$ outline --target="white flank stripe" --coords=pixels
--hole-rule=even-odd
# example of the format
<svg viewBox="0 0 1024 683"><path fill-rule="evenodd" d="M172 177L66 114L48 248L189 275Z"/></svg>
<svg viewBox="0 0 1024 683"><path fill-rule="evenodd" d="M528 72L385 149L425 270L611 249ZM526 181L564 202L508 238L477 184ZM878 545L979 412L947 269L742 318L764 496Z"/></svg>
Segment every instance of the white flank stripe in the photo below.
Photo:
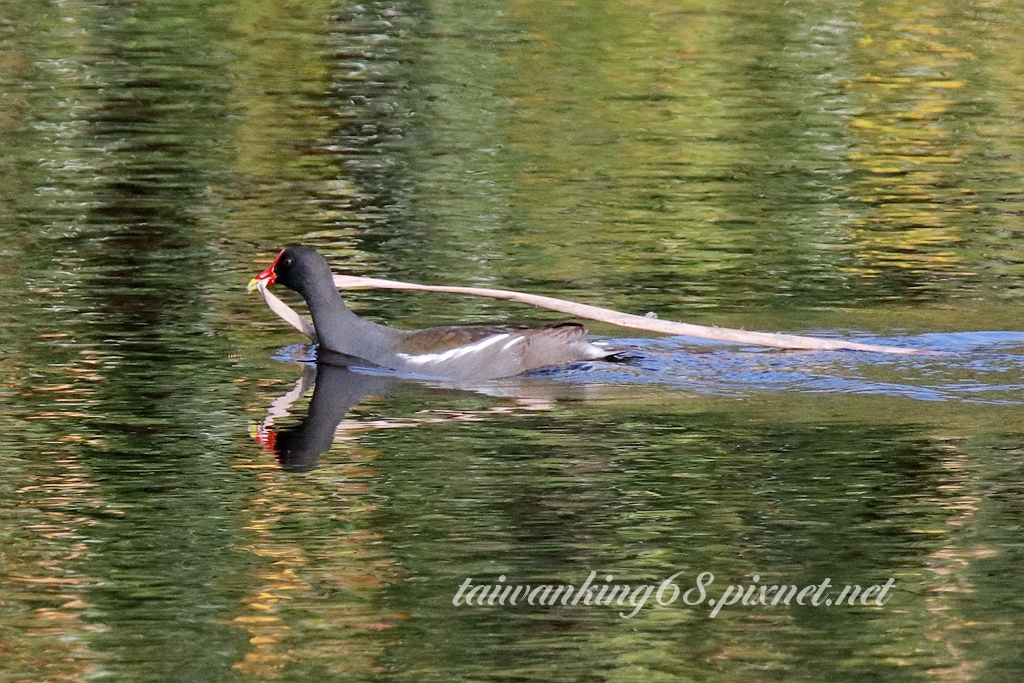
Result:
<svg viewBox="0 0 1024 683"><path fill-rule="evenodd" d="M399 353L398 356L410 363L417 364L438 363L450 360L468 354L477 352L510 336L508 333L504 333L487 337L480 341L475 343L451 349L441 353L424 354L414 355Z"/></svg>
<svg viewBox="0 0 1024 683"><path fill-rule="evenodd" d="M508 342L503 346L501 350L505 351L518 344L525 341L525 337L521 336L517 336L512 340Z"/></svg>

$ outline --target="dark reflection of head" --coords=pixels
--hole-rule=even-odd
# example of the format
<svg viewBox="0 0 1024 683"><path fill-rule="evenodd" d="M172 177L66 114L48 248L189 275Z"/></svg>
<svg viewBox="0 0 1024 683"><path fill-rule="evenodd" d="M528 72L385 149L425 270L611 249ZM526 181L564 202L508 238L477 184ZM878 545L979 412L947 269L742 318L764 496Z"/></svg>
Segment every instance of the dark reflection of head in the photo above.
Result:
<svg viewBox="0 0 1024 683"><path fill-rule="evenodd" d="M328 450L333 443L337 427L346 414L366 396L386 393L393 380L390 378L353 372L344 367L322 363L316 367L316 383L307 416L297 425L278 431L273 440L273 449L283 470L298 472L310 471L318 466L320 454Z"/></svg>

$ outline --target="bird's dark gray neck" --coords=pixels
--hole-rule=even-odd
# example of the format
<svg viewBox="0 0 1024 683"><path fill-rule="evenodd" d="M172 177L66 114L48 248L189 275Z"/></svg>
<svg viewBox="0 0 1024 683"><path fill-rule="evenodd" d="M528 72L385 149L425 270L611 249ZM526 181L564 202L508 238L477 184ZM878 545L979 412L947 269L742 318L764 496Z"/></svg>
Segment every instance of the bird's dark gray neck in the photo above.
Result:
<svg viewBox="0 0 1024 683"><path fill-rule="evenodd" d="M402 332L359 317L347 307L336 289L310 292L306 298L321 347L331 351L373 361L384 351L392 351L402 336Z"/></svg>

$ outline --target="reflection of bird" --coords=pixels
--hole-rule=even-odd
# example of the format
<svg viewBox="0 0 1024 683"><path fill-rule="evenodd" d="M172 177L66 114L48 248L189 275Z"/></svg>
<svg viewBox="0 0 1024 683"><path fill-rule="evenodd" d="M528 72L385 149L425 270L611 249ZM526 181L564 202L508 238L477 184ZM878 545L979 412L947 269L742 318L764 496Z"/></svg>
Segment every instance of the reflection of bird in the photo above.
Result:
<svg viewBox="0 0 1024 683"><path fill-rule="evenodd" d="M327 451L333 443L337 427L348 411L367 395L378 395L386 393L393 380L387 377L352 372L345 368L327 364L319 364L315 370L316 381L307 416L297 426L276 430L262 425L255 436L256 440L275 452L277 458L283 469L291 471L308 471L317 467L320 454ZM300 385L303 389L309 384L306 376Z"/></svg>
<svg viewBox="0 0 1024 683"><path fill-rule="evenodd" d="M352 358L367 361L382 367L422 375L458 379L481 380L513 376L533 369L613 356L616 351L586 341L586 327L574 322L539 327L484 325L436 327L419 330L402 330L374 323L359 317L346 306L334 284L329 266L320 254L310 247L292 246L282 250L273 263L249 283L251 290L262 282L269 286L278 281L302 295L311 313L322 352L339 355L338 361L352 363Z"/></svg>

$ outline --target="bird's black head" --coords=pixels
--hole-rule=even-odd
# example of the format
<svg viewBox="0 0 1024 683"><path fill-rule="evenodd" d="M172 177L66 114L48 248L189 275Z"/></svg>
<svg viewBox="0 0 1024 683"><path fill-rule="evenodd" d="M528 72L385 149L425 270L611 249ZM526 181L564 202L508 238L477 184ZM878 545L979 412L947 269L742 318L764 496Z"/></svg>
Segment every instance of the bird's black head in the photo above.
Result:
<svg viewBox="0 0 1024 683"><path fill-rule="evenodd" d="M271 265L257 275L249 284L249 290L255 289L261 282L267 286L280 283L306 297L318 284L325 287L328 283L333 290L332 273L325 259L313 248L294 244L282 250Z"/></svg>

